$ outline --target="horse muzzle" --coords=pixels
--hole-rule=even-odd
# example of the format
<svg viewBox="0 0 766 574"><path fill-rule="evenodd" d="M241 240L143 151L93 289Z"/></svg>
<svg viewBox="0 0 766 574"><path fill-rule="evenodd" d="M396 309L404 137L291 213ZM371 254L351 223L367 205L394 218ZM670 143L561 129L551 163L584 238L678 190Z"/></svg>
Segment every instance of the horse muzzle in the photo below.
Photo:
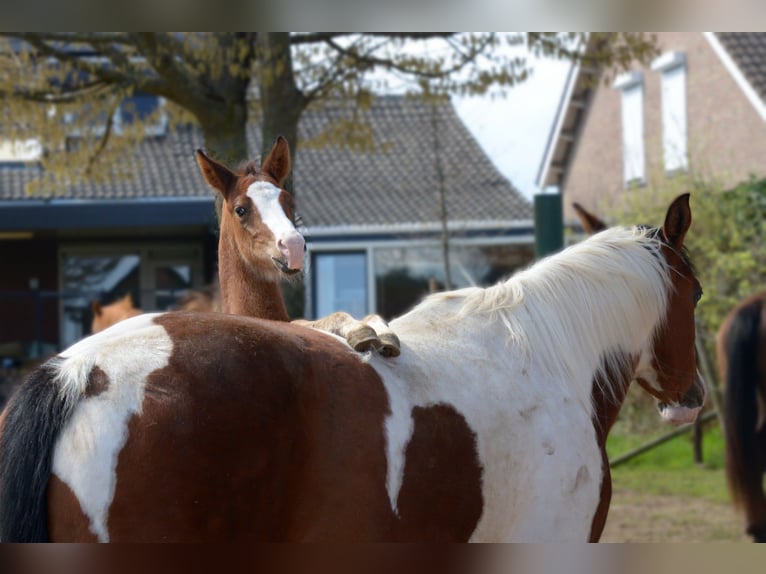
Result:
<svg viewBox="0 0 766 574"><path fill-rule="evenodd" d="M679 403L659 403L658 408L661 418L665 421L672 424L677 425L692 423L696 420L705 403L707 396L706 386L698 370L695 374L693 383L687 392Z"/></svg>

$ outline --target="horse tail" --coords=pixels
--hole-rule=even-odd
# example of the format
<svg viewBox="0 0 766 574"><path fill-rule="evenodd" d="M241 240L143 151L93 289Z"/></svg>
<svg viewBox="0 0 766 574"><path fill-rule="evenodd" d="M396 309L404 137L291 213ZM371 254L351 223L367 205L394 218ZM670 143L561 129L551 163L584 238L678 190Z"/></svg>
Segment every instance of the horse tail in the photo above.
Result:
<svg viewBox="0 0 766 574"><path fill-rule="evenodd" d="M759 373L758 365L759 333L761 319L762 301L759 299L742 307L736 311L731 321L725 350L727 361L724 401L724 411L726 450L726 473L730 491L735 505L751 505L762 496L762 487L760 471L756 461L759 457L756 436L758 413L757 388Z"/></svg>
<svg viewBox="0 0 766 574"><path fill-rule="evenodd" d="M48 516L46 495L52 467L54 445L60 432L72 414L75 401L65 400L55 379L60 361L53 359L35 370L16 391L7 405L0 431L0 542L48 542L47 520Z"/></svg>

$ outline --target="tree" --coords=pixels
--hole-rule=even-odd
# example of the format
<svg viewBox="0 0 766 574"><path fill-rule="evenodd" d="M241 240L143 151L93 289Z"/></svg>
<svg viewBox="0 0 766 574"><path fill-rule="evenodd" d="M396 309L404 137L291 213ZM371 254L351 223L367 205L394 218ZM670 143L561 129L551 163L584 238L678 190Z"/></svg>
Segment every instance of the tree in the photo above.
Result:
<svg viewBox="0 0 766 574"><path fill-rule="evenodd" d="M526 78L533 71L528 57L503 49L507 46L526 46L528 54L581 61L586 65L622 69L636 59L645 61L656 53L654 39L639 33L480 33L222 33L1 33L7 44L0 54L0 93L5 105L0 118L6 137L24 138L37 137L46 144L43 164L47 174L63 174L68 179L99 176L101 166L115 167L124 148L141 136L140 125L126 137L113 138L111 115L125 96L139 91L165 98L176 121L192 118L200 125L208 152L222 160L234 163L248 157L245 126L252 115L262 118L262 140L267 147L281 133L293 148L298 144L297 126L302 112L329 99L345 98L367 106L373 93L390 89L400 81L405 92L425 96L451 94L483 94L493 87L506 89ZM72 146L60 119L65 113L76 116L85 127L101 117L104 128ZM359 142L347 133L354 126L339 122L323 136L331 141ZM82 153L82 160L58 152ZM585 51L578 48L587 41L592 49Z"/></svg>

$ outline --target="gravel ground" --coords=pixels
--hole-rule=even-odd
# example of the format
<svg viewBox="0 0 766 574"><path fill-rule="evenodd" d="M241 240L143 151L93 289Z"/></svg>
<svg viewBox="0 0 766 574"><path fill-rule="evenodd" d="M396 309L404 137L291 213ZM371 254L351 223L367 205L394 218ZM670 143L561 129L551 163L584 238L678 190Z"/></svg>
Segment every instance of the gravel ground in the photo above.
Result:
<svg viewBox="0 0 766 574"><path fill-rule="evenodd" d="M744 519L731 505L711 502L699 498L649 494L621 489L614 489L606 526L600 542L747 542L751 540L744 534Z"/></svg>

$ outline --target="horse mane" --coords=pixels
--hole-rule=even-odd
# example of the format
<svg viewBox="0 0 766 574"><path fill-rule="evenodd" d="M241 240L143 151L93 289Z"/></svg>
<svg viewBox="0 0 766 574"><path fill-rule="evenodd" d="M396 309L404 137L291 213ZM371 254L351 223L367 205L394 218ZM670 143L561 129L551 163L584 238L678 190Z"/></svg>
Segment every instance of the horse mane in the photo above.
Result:
<svg viewBox="0 0 766 574"><path fill-rule="evenodd" d="M260 166L256 161L251 159L252 160L248 160L241 165L238 171L238 175L243 176L254 176L260 174Z"/></svg>
<svg viewBox="0 0 766 574"><path fill-rule="evenodd" d="M457 308L454 318L461 320L471 316L498 319L506 326L509 342L518 348L527 364L541 350L558 357L558 361L540 361L539 365L551 378L559 379L563 370L564 378L572 380L585 370L591 370L601 385L610 380L606 373L623 372L648 336L656 332L665 318L671 279L669 265L659 251L662 244L655 231L650 229L614 227L606 230L536 263L506 280L486 289L472 288L431 295L417 308L427 312L431 306L452 302ZM616 389L604 388L608 395L614 396Z"/></svg>

